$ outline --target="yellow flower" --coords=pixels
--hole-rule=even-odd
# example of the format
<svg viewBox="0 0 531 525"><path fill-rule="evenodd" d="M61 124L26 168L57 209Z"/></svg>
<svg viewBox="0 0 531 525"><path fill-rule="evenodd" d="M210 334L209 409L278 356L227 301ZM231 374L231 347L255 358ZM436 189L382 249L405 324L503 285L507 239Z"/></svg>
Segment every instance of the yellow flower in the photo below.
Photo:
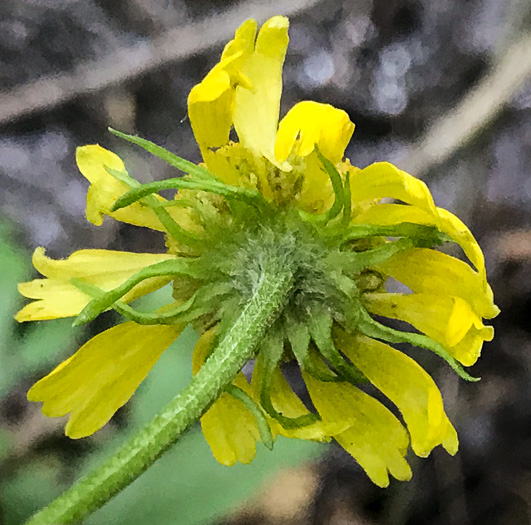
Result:
<svg viewBox="0 0 531 525"><path fill-rule="evenodd" d="M279 121L282 69L288 42L288 20L276 15L258 30L255 20L245 22L225 48L219 62L191 92L188 100L189 118L205 164L198 167L142 139L115 132L185 171L185 177L142 186L129 176L121 159L97 145L79 148L76 162L91 184L87 200L87 219L98 225L104 216L165 232L169 254L161 255L82 250L63 261L51 261L40 248L34 254L34 265L46 278L19 285L22 294L34 300L17 314L18 321L77 316L76 323L86 322L112 307L129 320L95 337L29 391L29 400L44 401L43 412L51 417L71 413L66 432L72 437L83 437L97 431L131 395L160 355L189 321L202 334L194 352L193 373L197 372L253 293L264 260L272 254L296 266L294 289L286 306L259 346L251 381L241 373L202 418L203 433L220 463L251 462L259 440L270 447L278 434L293 438L337 442L353 455L377 486L387 486L390 474L403 481L412 475L404 456L410 444L416 455L427 456L439 443L452 455L458 450L457 434L446 416L441 395L431 377L412 359L389 344L407 342L438 354L463 378L472 379L463 368L477 361L483 342L492 340L493 330L482 322L498 314L486 276L482 251L466 226L453 214L436 206L426 184L387 162L379 162L360 170L342 158L355 127L345 112L328 105L305 100L296 105ZM172 281L174 302L156 312L139 313L127 303ZM292 389L282 373L281 364L294 360L298 363L313 406L309 408ZM390 410L358 387L369 381L396 405L406 426ZM459 244L472 265L433 249L448 240ZM374 315L406 321L413 330L400 332L376 320ZM391 276L410 288L410 293L388 293L384 285ZM179 189L173 200L164 200L156 191L171 188ZM233 127L240 142L228 140ZM384 198L401 203L381 203Z"/></svg>

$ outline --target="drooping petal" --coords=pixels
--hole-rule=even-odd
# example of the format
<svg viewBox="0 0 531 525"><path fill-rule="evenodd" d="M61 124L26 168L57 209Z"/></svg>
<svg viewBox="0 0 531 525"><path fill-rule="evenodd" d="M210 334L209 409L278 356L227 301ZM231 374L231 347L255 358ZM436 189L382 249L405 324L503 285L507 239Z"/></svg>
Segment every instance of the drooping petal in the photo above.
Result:
<svg viewBox="0 0 531 525"><path fill-rule="evenodd" d="M427 211L438 221L438 214L431 194L425 183L387 162L378 162L360 170L353 170L350 175L351 196L353 205L364 201L385 198L391 198L399 200Z"/></svg>
<svg viewBox="0 0 531 525"><path fill-rule="evenodd" d="M485 261L483 253L474 237L468 228L460 219L450 212L442 208L437 208L440 219L440 229L446 233L460 245L467 256L477 270L484 281L484 286L488 287L486 279Z"/></svg>
<svg viewBox="0 0 531 525"><path fill-rule="evenodd" d="M126 172L123 161L116 154L97 145L87 145L76 149L76 161L79 169L91 184L87 194L86 216L89 221L96 225L102 225L103 215L108 215L120 221L134 225L148 227L155 230L164 231L163 227L151 209L137 202L127 207L114 212L110 211L116 200L130 189L126 183L117 179L107 172L105 167L121 172Z"/></svg>
<svg viewBox="0 0 531 525"><path fill-rule="evenodd" d="M252 461L256 453L256 441L261 439L255 417L242 401L238 400L224 392L202 417L201 422L203 433L217 461L225 466L232 466L238 461L247 465ZM201 335L194 349L192 367L193 375L197 373L212 350L212 346L216 333L217 327L215 326ZM232 383L249 394L251 393L250 386L244 375L240 372Z"/></svg>
<svg viewBox="0 0 531 525"><path fill-rule="evenodd" d="M62 363L48 375L36 383L28 393L29 401L43 401L43 414L53 418L71 413L65 429L65 434L74 439L85 437L92 434L105 425L116 411L126 403L151 369L162 353L180 334L185 326L173 325L142 326L132 322L127 322L102 332L87 342L71 357Z"/></svg>
<svg viewBox="0 0 531 525"><path fill-rule="evenodd" d="M401 352L383 343L364 336L353 338L344 333L340 337L338 343L341 349L371 382L399 408L408 427L414 452L424 458L440 443L452 455L456 453L458 446L457 434L447 417L444 409L441 394L431 377L413 360Z"/></svg>
<svg viewBox="0 0 531 525"><path fill-rule="evenodd" d="M36 248L33 257L33 266L48 279L38 279L18 285L19 293L35 301L27 305L16 314L15 319L20 322L34 320L47 320L77 315L93 299L73 284L71 280L76 278L107 291L119 286L139 271L147 266L170 259L175 258L167 254L153 254L133 253L104 250L82 250L75 252L64 260L52 260L45 255L44 248ZM137 285L123 297L122 301L129 302L161 287L170 281L168 277L149 278Z"/></svg>
<svg viewBox="0 0 531 525"><path fill-rule="evenodd" d="M311 424L298 428L288 429L284 428L275 420L271 418L270 423L272 430L286 437L300 439L316 441L329 441L331 437L347 430L350 425L349 421L346 419L329 422L317 421ZM277 369L274 374L271 387L271 399L274 407L278 413L290 418L295 418L308 415L310 412L298 396L294 393L281 371Z"/></svg>
<svg viewBox="0 0 531 525"><path fill-rule="evenodd" d="M464 365L469 366L473 365L478 359L481 353L482 346L485 341L491 341L494 336L494 327L481 325L479 326L473 325L460 342L453 347L449 348L449 353Z"/></svg>
<svg viewBox="0 0 531 525"><path fill-rule="evenodd" d="M415 248L397 254L384 263L380 264L379 268L404 284L417 293L432 293L438 295L447 295L460 297L470 304L478 316L489 319L494 317L500 312L494 303L492 291L479 274L464 262L438 251L424 248Z"/></svg>
<svg viewBox="0 0 531 525"><path fill-rule="evenodd" d="M281 16L274 16L262 26L257 37L254 52L242 63L241 72L249 81L251 88L243 86L237 86L233 117L234 125L241 143L256 155L263 156L274 162L274 148L279 116L280 102L282 87L282 70L288 42L288 18Z"/></svg>
<svg viewBox="0 0 531 525"><path fill-rule="evenodd" d="M201 422L203 433L217 461L225 466L232 466L238 461L245 464L251 463L256 453L256 441L261 440L254 416L242 401L238 400L224 392L220 397L202 417ZM247 381L242 376L240 380ZM236 386L241 386L235 381Z"/></svg>
<svg viewBox="0 0 531 525"><path fill-rule="evenodd" d="M424 293L402 294L379 293L365 295L368 309L373 313L387 317L406 321L431 338L445 346L449 354L466 366L472 366L479 357L483 342L493 340L494 331L492 327L484 325L482 321L467 302L459 297Z"/></svg>
<svg viewBox="0 0 531 525"><path fill-rule="evenodd" d="M399 480L410 480L411 470L405 459L409 441L407 432L395 416L378 401L348 383L321 382L305 373L304 378L309 390L312 401L322 417L323 421L339 421L347 419L351 422L350 428L334 437L360 464L374 483L382 488L389 485L389 473Z"/></svg>
<svg viewBox="0 0 531 525"><path fill-rule="evenodd" d="M459 297L424 293L405 294L393 293L365 294L364 298L367 302L367 307L370 312L387 317L403 320L411 324L431 338L448 347L452 347L458 344L466 335L474 323L482 325L481 321L466 301Z"/></svg>
<svg viewBox="0 0 531 525"><path fill-rule="evenodd" d="M382 204L371 207L363 213L353 219L353 223L387 225L396 224L404 222L432 226L436 226L460 245L467 256L474 265L486 283L484 256L477 242L470 231L463 222L450 212L442 208L436 208L438 216L436 217L431 213L416 207L397 204Z"/></svg>
<svg viewBox="0 0 531 525"><path fill-rule="evenodd" d="M275 150L275 156L278 161L285 161L292 152L302 157L308 156L317 145L324 157L335 164L342 160L345 149L354 131L354 125L350 120L347 113L330 105L309 101L304 101L295 105L281 121L276 135Z"/></svg>

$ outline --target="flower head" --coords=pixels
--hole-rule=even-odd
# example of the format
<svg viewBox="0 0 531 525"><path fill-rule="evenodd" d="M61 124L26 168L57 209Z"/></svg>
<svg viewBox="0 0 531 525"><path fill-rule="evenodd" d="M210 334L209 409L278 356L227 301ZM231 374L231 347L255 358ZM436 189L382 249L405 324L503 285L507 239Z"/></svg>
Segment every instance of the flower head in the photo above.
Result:
<svg viewBox="0 0 531 525"><path fill-rule="evenodd" d="M202 418L203 431L217 459L225 465L253 460L257 440L271 446L276 435L323 441L334 439L355 457L376 485L387 486L390 474L403 481L412 475L404 456L410 443L415 453L423 457L440 444L453 455L458 447L457 435L444 410L442 397L433 380L414 360L390 345L407 342L441 356L461 377L472 379L462 367L475 364L484 341L492 340L493 330L482 322L498 314L486 277L483 255L472 234L457 217L435 205L426 184L385 161L358 170L342 157L355 128L345 112L328 105L304 100L279 119L283 64L288 42L288 19L278 16L267 21L258 32L255 20L245 22L226 46L219 62L191 92L188 101L190 121L205 163L198 167L141 138L115 133L158 155L187 175L142 186L129 176L121 159L97 145L78 148L77 165L91 183L87 200L87 218L99 225L103 215L165 232L169 253L162 255L83 250L62 261L50 260L37 248L33 264L46 278L19 285L22 294L34 300L16 315L19 321L75 316L77 324L89 321L108 308L117 311L128 321L96 336L29 391L29 400L44 401L43 412L51 417L71 413L65 432L73 438L95 433L126 402L161 354L190 322L201 335L194 353L193 369L196 374L245 304L250 300L268 260L294 267L294 287L283 309L259 346L251 382L241 373ZM155 312L141 313L128 302L172 281L174 302ZM311 401L294 391L282 373L282 366L290 361L298 364ZM397 406L403 421L359 386L370 383ZM459 245L471 264L434 249L447 241ZM404 284L410 293L389 293L385 287L390 276ZM400 331L375 317L406 321L412 330ZM178 190L173 200L164 200L156 192L171 188ZM233 127L240 141L228 139Z"/></svg>

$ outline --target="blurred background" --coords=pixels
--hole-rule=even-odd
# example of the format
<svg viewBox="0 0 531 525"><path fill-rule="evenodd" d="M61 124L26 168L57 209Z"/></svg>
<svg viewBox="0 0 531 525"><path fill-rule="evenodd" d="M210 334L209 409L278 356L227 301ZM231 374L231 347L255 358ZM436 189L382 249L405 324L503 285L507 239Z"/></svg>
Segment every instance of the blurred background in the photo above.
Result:
<svg viewBox="0 0 531 525"><path fill-rule="evenodd" d="M280 440L272 454L261 447L253 465L228 468L216 464L200 432L194 428L163 460L85 523L89 524L346 525L531 524L531 82L531 3L527 0L273 0L257 2L241 0L1 0L0 13L0 525L17 525L111 452L180 390L190 378L190 355L196 335L188 330L163 357L135 396L106 427L91 438L73 442L62 435L64 421L42 417L39 404L29 404L25 398L28 387L92 335L116 321L110 314L85 329L70 330L70 320L18 325L11 318L23 302L16 292L16 282L36 277L29 258L35 246L45 246L49 256L62 257L84 246L136 251L162 251L161 237L111 220L96 228L84 220L86 184L74 165L75 146L96 142L119 153L143 183L171 175L168 168L106 132L107 125L143 136L191 160L200 159L186 116L186 99L189 91L217 61L223 45L242 21L252 16L262 22L276 13L291 16L290 43L285 67L282 115L298 100L312 99L346 109L357 128L346 155L359 167L387 159L427 181L438 204L459 215L472 229L486 253L489 274L502 314L494 321L496 340L485 345L483 356L472 372L484 378L478 385L460 382L435 360L426 364L443 392L447 410L460 435L461 447L456 458L436 449L426 461L410 456L414 477L410 483L391 482L390 489L378 489L339 447Z"/></svg>

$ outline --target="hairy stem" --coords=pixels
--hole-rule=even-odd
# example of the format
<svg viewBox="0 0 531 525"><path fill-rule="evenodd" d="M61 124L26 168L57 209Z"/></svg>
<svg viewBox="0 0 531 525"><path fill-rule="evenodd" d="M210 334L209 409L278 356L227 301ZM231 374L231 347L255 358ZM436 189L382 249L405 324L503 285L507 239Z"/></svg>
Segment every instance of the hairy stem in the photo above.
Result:
<svg viewBox="0 0 531 525"><path fill-rule="evenodd" d="M293 285L293 270L287 265L274 264L265 268L252 296L214 351L186 388L163 409L160 413L114 455L108 459L94 471L32 517L26 525L59 525L78 522L102 506L139 476L179 439L182 434L205 413L254 353L267 330L276 319L287 301Z"/></svg>

